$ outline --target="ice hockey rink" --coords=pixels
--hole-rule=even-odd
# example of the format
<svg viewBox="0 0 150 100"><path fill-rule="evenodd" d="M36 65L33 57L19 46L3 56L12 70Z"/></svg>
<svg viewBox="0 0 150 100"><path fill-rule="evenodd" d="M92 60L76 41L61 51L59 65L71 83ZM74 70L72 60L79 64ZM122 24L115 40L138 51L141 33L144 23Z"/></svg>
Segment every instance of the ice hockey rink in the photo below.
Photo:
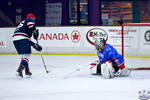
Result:
<svg viewBox="0 0 150 100"><path fill-rule="evenodd" d="M30 60L30 67L32 74L33 72L33 77L29 79L25 78L24 78L20 80L16 78L15 73L17 68L19 64L20 58L18 55L0 55L0 100L140 100L139 97L143 91L145 91L149 92L150 90L150 71L147 70L143 71L132 71L129 77L117 77L110 79L104 79L97 75L91 75L89 69L89 64L94 61L95 61L95 57L93 56L72 56L44 55L44 59L47 67L50 72L50 73L47 74L44 69L44 67L40 55L31 55ZM139 65L143 65L150 62L150 59L147 59L145 63L139 59L138 63L133 61L132 63ZM133 65L130 63L131 59L129 59L127 64ZM76 70L79 69L81 70Z"/></svg>

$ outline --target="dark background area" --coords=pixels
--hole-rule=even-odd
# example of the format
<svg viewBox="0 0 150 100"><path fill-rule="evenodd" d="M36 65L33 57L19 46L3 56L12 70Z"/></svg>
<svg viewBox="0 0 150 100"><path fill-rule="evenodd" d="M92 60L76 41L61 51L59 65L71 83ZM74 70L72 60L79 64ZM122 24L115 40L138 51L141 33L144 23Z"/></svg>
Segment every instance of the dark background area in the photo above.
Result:
<svg viewBox="0 0 150 100"><path fill-rule="evenodd" d="M68 22L70 21L69 16L69 12L70 8L69 5L70 1L71 0L1 0L0 7L0 27L17 26L18 23L20 23L16 21L16 16L19 16L21 21L22 20L25 19L27 14L30 13L32 13L38 18L36 23L38 27L39 26L47 26L45 25L46 11L46 3L61 3L62 5L62 13L61 22L61 26L76 25L102 25L102 12L101 14L102 6L102 2L109 2L120 1L120 0L85 0L86 1L87 1L88 11L88 16L87 23L85 24L82 23L80 19L81 19L80 6L81 0L74 0L77 2L77 23L71 24ZM150 9L149 6L144 6L150 4L150 0L121 0L123 2L130 1L132 2L132 20L128 21L131 23L133 22L136 23L145 22L149 22ZM70 6L74 6L75 5L70 5ZM113 24L116 25L120 25L118 24ZM85 1L83 0L81 1ZM119 19L118 20L119 22Z"/></svg>

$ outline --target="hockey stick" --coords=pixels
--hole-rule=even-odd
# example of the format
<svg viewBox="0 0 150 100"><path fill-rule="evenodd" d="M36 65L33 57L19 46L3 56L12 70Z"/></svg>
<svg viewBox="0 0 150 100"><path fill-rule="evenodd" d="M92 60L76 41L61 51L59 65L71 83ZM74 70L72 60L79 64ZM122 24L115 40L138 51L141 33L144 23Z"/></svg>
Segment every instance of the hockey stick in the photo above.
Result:
<svg viewBox="0 0 150 100"><path fill-rule="evenodd" d="M41 51L40 52L40 53L42 60L46 73L50 73L49 72L47 68L45 63L44 58Z"/></svg>
<svg viewBox="0 0 150 100"><path fill-rule="evenodd" d="M41 51L40 50L40 54L44 67L44 68L47 74L48 73L50 72L48 70L45 63L44 58ZM36 39L37 44L38 44L38 40Z"/></svg>

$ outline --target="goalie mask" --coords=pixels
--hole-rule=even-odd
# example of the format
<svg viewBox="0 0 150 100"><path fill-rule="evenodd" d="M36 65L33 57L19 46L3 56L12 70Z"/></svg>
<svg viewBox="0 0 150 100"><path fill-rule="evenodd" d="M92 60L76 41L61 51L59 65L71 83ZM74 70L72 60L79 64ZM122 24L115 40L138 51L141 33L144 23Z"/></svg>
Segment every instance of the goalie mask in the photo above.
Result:
<svg viewBox="0 0 150 100"><path fill-rule="evenodd" d="M106 41L102 38L98 38L100 39L95 40L94 44L96 48L98 51L102 51L106 43Z"/></svg>

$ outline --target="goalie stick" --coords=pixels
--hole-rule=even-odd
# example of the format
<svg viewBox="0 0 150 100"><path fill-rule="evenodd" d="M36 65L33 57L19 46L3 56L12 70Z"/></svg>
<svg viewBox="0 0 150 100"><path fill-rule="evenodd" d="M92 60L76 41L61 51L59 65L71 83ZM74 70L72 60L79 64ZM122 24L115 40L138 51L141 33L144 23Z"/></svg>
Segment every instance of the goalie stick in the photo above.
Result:
<svg viewBox="0 0 150 100"><path fill-rule="evenodd" d="M66 79L70 78L71 76L77 72L82 71L80 70L84 70L82 69L87 67L85 66L88 66L88 68L91 63L87 63L89 64L86 64L78 68L77 68L70 72L64 75L63 78ZM98 62L96 61L98 60L95 61L95 59L94 57L94 62L95 62ZM97 57L96 56L96 58L97 58Z"/></svg>
<svg viewBox="0 0 150 100"><path fill-rule="evenodd" d="M75 70L71 72L66 74L64 77L64 79L66 79L70 77L70 76L78 71L80 71L79 67L78 69L75 69Z"/></svg>
<svg viewBox="0 0 150 100"><path fill-rule="evenodd" d="M85 67L90 65L91 64L88 64L84 65L79 68L77 68L70 72L63 76L65 77L62 78L67 79L71 77L71 76L75 74L75 73L80 71L84 69L82 68L87 68Z"/></svg>

